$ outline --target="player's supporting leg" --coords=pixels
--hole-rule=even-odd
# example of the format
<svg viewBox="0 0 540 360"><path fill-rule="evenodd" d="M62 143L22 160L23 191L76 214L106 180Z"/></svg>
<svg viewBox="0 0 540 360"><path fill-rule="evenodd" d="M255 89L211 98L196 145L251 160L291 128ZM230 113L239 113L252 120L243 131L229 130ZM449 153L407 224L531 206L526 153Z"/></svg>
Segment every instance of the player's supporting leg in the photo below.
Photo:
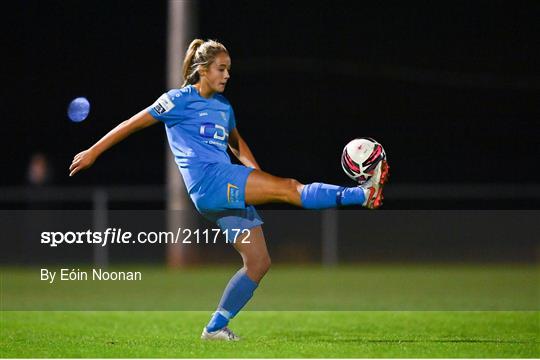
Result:
<svg viewBox="0 0 540 360"><path fill-rule="evenodd" d="M382 161L376 170L371 180L363 186L353 187L342 187L334 185L321 183L314 183L303 185L294 179L277 177L260 170L255 170L250 173L247 180L245 192L245 200L248 205L258 205L273 202L282 202L310 209L319 209L332 208L340 206L355 205L361 205L370 208L378 208L382 203L382 187L386 181L388 173L388 166L386 162Z"/></svg>
<svg viewBox="0 0 540 360"><path fill-rule="evenodd" d="M244 266L233 276L226 287L216 311L203 332L202 339L237 340L238 338L226 327L229 322L244 306L252 297L254 291L263 277L270 268L271 262L261 225L251 229L245 243L242 242L242 238L237 239L234 245L235 249L239 252L242 257Z"/></svg>

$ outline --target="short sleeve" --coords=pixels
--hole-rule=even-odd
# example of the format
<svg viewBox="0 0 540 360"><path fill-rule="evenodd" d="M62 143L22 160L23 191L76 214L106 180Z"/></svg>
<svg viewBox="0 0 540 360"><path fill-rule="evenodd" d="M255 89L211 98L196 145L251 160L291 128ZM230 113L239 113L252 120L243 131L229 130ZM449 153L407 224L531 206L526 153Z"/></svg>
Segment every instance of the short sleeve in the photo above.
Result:
<svg viewBox="0 0 540 360"><path fill-rule="evenodd" d="M183 108L185 108L186 101L185 99L186 97L184 93L178 89L173 89L161 95L152 105L147 108L148 112L156 119L170 125L170 123L179 121Z"/></svg>
<svg viewBox="0 0 540 360"><path fill-rule="evenodd" d="M229 124L229 132L236 128L236 123L235 114L233 109L231 105L230 115Z"/></svg>

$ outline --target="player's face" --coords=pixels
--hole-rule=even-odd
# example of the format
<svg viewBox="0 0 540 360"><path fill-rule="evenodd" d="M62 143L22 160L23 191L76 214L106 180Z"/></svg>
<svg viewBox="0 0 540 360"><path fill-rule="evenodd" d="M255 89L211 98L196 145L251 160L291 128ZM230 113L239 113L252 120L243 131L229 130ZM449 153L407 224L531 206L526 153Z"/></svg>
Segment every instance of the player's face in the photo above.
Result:
<svg viewBox="0 0 540 360"><path fill-rule="evenodd" d="M215 60L210 65L203 74L203 79L205 79L209 88L214 92L218 92L220 93L224 91L226 84L230 77L231 59L227 53L222 52L216 56Z"/></svg>

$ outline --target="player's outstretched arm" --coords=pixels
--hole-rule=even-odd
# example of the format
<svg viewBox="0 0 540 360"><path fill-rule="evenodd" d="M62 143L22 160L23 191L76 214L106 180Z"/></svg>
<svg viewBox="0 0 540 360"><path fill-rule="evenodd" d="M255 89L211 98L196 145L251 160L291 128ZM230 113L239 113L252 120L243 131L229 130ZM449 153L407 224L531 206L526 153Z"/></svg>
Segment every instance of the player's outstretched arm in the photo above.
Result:
<svg viewBox="0 0 540 360"><path fill-rule="evenodd" d="M124 121L109 132L90 148L79 153L75 156L69 168L70 172L69 176L73 176L80 171L89 168L101 154L114 145L123 140L133 133L159 122L145 109L140 112L129 119Z"/></svg>
<svg viewBox="0 0 540 360"><path fill-rule="evenodd" d="M248 167L251 167L260 170L260 167L254 157L247 144L240 135L236 127L231 132L229 136L229 141L228 143L232 153L236 156L241 163Z"/></svg>

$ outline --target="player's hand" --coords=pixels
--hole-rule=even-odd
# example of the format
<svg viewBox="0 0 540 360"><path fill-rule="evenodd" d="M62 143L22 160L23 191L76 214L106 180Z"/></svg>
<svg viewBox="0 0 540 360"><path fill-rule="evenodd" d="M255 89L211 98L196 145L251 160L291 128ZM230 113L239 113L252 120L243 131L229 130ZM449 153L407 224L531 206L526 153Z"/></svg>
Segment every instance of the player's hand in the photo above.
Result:
<svg viewBox="0 0 540 360"><path fill-rule="evenodd" d="M91 150L86 150L76 154L69 168L70 172L69 176L71 177L80 171L89 168L96 161L96 157Z"/></svg>

